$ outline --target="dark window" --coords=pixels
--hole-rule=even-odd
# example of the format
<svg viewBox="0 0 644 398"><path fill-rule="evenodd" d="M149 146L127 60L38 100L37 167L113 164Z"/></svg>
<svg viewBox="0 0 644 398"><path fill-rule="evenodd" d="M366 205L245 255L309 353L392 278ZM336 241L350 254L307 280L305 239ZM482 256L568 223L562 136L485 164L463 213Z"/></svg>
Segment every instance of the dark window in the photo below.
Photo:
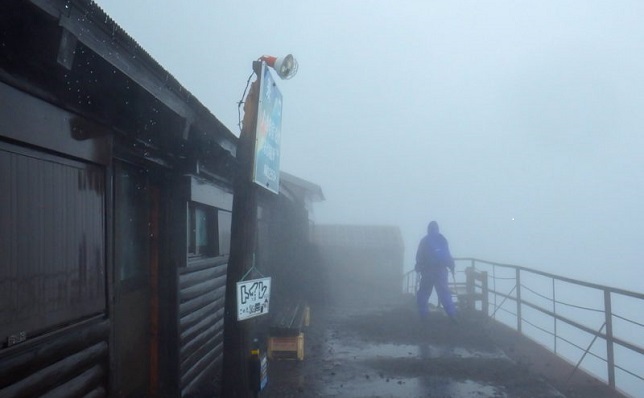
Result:
<svg viewBox="0 0 644 398"><path fill-rule="evenodd" d="M219 255L230 255L231 229L232 213L228 211L219 210L218 215L218 221L219 243Z"/></svg>
<svg viewBox="0 0 644 398"><path fill-rule="evenodd" d="M117 277L122 282L126 281L130 284L137 284L144 283L147 279L147 274L149 259L149 191L147 173L142 169L123 163L118 163L115 172L115 257Z"/></svg>
<svg viewBox="0 0 644 398"><path fill-rule="evenodd" d="M188 234L187 238L188 242L188 255L191 257L213 257L219 255L219 231L217 225L217 213L215 208L208 206L191 202L188 206Z"/></svg>

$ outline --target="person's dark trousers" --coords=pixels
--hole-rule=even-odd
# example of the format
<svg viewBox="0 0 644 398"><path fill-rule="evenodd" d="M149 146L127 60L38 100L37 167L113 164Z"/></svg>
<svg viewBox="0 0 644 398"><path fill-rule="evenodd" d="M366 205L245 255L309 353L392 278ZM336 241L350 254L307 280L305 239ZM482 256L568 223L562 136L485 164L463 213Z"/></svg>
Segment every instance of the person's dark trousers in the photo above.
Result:
<svg viewBox="0 0 644 398"><path fill-rule="evenodd" d="M421 318L427 318L429 311L428 302L434 287L436 288L438 298L448 316L453 317L456 315L456 309L451 296L451 292L448 285L448 270L444 267L431 268L421 273L421 279L419 288L416 295L418 311Z"/></svg>

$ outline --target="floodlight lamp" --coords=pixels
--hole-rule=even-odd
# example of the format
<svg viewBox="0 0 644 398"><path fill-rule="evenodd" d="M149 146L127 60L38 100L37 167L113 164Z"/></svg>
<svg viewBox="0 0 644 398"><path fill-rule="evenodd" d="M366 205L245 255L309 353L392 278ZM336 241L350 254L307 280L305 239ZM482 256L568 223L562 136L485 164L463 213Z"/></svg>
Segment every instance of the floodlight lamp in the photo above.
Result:
<svg viewBox="0 0 644 398"><path fill-rule="evenodd" d="M260 59L265 62L268 66L272 67L280 78L286 80L292 78L297 73L298 67L298 63L291 53L284 57L262 56Z"/></svg>

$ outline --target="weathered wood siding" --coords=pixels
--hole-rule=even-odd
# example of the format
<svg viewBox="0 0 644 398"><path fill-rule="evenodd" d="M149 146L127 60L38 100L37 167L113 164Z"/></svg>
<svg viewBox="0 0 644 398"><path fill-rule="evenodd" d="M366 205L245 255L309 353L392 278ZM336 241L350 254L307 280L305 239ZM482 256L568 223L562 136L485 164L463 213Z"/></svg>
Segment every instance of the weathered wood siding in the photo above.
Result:
<svg viewBox="0 0 644 398"><path fill-rule="evenodd" d="M108 347L109 323L105 318L106 305L105 246L105 171L101 167L5 143L0 143L0 276L0 336L2 343L0 350L0 398L38 396L57 397L106 396L108 376Z"/></svg>
<svg viewBox="0 0 644 398"><path fill-rule="evenodd" d="M227 263L227 256L193 262L186 267L180 270L179 279L179 350L181 393L182 396L192 396L209 389L217 389L223 360L224 299Z"/></svg>
<svg viewBox="0 0 644 398"><path fill-rule="evenodd" d="M62 398L93 397L108 397L107 387L108 373L108 351L109 321L102 317L98 317L64 329L35 341L26 342L3 351L0 355L0 398L27 397L58 397Z"/></svg>
<svg viewBox="0 0 644 398"><path fill-rule="evenodd" d="M0 283L0 338L5 345L11 345L16 335L22 334L28 339L45 333L55 327L71 323L106 311L105 282L104 172L100 167L56 157L14 146L3 144L0 148Z"/></svg>

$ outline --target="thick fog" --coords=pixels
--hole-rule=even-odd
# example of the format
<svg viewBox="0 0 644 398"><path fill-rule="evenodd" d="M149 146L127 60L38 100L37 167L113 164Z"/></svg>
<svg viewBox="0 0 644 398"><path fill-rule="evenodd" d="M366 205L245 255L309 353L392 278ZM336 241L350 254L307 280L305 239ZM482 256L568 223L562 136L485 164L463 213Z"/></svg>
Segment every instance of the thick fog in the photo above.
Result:
<svg viewBox="0 0 644 398"><path fill-rule="evenodd" d="M284 98L281 169L322 186L327 201L315 207L316 223L400 225L406 245L406 269L413 267L413 254L429 220L437 219L455 255L514 264L642 292L639 270L643 265L644 179L644 3L640 1L353 1L238 1L101 0L97 3L236 135L239 131L237 102L241 99L254 60L261 56L295 54L300 70L292 80L277 82Z"/></svg>

